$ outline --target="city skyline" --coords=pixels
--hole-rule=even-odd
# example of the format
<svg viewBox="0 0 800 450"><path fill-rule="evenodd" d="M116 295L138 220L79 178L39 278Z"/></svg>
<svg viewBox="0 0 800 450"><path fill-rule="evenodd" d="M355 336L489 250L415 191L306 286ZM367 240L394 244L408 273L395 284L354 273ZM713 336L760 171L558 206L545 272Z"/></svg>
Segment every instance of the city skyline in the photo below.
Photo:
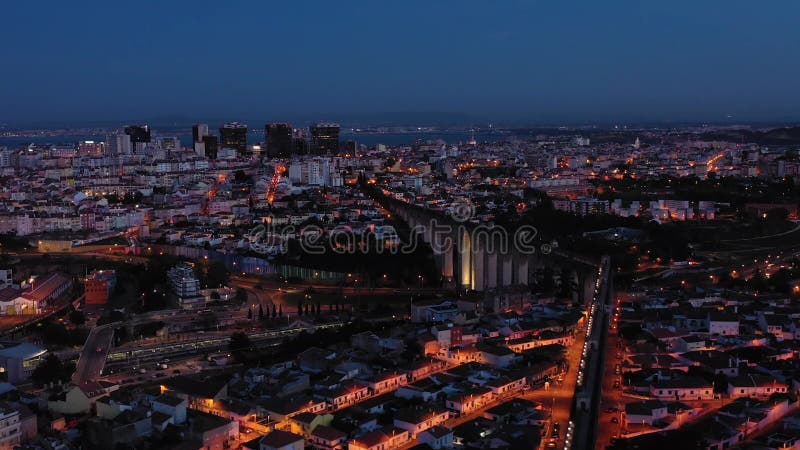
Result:
<svg viewBox="0 0 800 450"><path fill-rule="evenodd" d="M155 116L251 118L292 121L295 116L341 121L341 115L364 115L390 110L407 114L441 111L449 115L473 117L478 121L532 125L537 123L597 121L797 121L794 106L800 98L794 82L800 63L784 56L795 53L800 37L790 21L799 6L785 1L782 8L768 9L746 2L690 4L642 5L628 2L611 6L586 3L552 4L509 2L488 8L478 2L391 5L318 3L221 6L210 3L157 5L145 2L133 10L100 3L33 9L30 5L16 4L5 8L7 21L0 38L16 45L4 47L0 56L18 70L5 70L0 77L0 122L12 124L51 121L130 121ZM123 15L131 27L122 33L112 19Z"/></svg>

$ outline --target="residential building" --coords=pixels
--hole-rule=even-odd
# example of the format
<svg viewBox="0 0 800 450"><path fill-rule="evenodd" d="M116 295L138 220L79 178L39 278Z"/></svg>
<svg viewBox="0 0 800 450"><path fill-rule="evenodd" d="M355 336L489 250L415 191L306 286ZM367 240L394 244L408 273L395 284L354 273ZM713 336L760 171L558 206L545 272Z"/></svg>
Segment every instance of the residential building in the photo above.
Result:
<svg viewBox="0 0 800 450"><path fill-rule="evenodd" d="M259 442L259 446L260 450L303 450L305 446L305 439L300 435L285 431L276 429L268 433L261 438Z"/></svg>

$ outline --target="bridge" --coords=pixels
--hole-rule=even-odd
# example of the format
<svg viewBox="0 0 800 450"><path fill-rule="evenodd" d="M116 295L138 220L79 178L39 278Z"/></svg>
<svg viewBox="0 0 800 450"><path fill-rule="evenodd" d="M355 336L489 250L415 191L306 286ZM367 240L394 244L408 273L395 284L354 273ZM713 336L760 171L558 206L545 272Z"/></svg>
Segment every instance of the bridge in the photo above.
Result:
<svg viewBox="0 0 800 450"><path fill-rule="evenodd" d="M103 370L105 363L113 342L114 331L116 327L121 325L121 322L114 322L93 328L89 334L81 352L73 379L74 383L81 383L99 378Z"/></svg>

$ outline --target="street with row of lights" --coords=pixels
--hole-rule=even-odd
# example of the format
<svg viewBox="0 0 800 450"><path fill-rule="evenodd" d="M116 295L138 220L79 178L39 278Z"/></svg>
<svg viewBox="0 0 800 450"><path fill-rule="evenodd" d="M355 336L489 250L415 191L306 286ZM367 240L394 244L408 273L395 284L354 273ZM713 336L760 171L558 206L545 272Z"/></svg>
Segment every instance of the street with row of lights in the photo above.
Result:
<svg viewBox="0 0 800 450"><path fill-rule="evenodd" d="M598 302L602 300L600 294L601 282L606 264L605 259L598 270L593 297L587 312L587 323L585 333L586 338L582 349L575 388L575 395L584 389L584 382L585 372L589 366L590 358L595 355L590 353L590 340L595 329L595 325L598 307ZM568 423L567 431L565 435L564 450L570 450L574 442L575 435L574 431L575 425L575 420L571 419Z"/></svg>

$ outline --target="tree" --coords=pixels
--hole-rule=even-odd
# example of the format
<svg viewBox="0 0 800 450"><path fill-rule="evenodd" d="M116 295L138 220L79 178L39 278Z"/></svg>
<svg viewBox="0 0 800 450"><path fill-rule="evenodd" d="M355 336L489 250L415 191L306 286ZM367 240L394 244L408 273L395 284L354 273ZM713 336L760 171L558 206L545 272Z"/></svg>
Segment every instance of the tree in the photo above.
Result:
<svg viewBox="0 0 800 450"><path fill-rule="evenodd" d="M213 260L201 265L200 270L198 270L198 277L202 288L215 288L227 285L229 278L229 272L224 263L220 261Z"/></svg>
<svg viewBox="0 0 800 450"><path fill-rule="evenodd" d="M73 310L69 315L69 320L72 324L80 326L84 324L86 322L86 318L83 312L78 310Z"/></svg>
<svg viewBox="0 0 800 450"><path fill-rule="evenodd" d="M261 321L265 320L264 319L264 314L263 305L259 304L258 316L258 320Z"/></svg>
<svg viewBox="0 0 800 450"><path fill-rule="evenodd" d="M248 309L247 318L250 320L252 320L253 317L253 313L251 308L249 306Z"/></svg>
<svg viewBox="0 0 800 450"><path fill-rule="evenodd" d="M238 183L243 183L247 182L249 178L247 174L242 170L240 169L241 170L236 170L234 173L234 181Z"/></svg>
<svg viewBox="0 0 800 450"><path fill-rule="evenodd" d="M303 312L303 305L301 301L298 301L297 306L298 312L297 310L298 316L302 316Z"/></svg>
<svg viewBox="0 0 800 450"><path fill-rule="evenodd" d="M42 339L47 346L59 346L68 345L69 341L69 334L64 324L56 322L45 322L41 330Z"/></svg>
<svg viewBox="0 0 800 450"><path fill-rule="evenodd" d="M67 382L71 377L75 369L74 364L65 364L53 353L47 355L41 363L34 370L31 377L35 383L42 385L54 382Z"/></svg>
<svg viewBox="0 0 800 450"><path fill-rule="evenodd" d="M243 288L237 288L236 291L235 296L236 300L242 303L247 302L248 296L248 295L247 291Z"/></svg>
<svg viewBox="0 0 800 450"><path fill-rule="evenodd" d="M248 336L243 332L234 332L231 336L229 346L230 351L234 352L243 351L251 349L252 344Z"/></svg>
<svg viewBox="0 0 800 450"><path fill-rule="evenodd" d="M273 302L272 307L272 315L271 313L272 318L276 318L277 316L277 310L275 305Z"/></svg>
<svg viewBox="0 0 800 450"><path fill-rule="evenodd" d="M279 305L278 310L278 317L282 317L283 313L282 312L282 305Z"/></svg>

